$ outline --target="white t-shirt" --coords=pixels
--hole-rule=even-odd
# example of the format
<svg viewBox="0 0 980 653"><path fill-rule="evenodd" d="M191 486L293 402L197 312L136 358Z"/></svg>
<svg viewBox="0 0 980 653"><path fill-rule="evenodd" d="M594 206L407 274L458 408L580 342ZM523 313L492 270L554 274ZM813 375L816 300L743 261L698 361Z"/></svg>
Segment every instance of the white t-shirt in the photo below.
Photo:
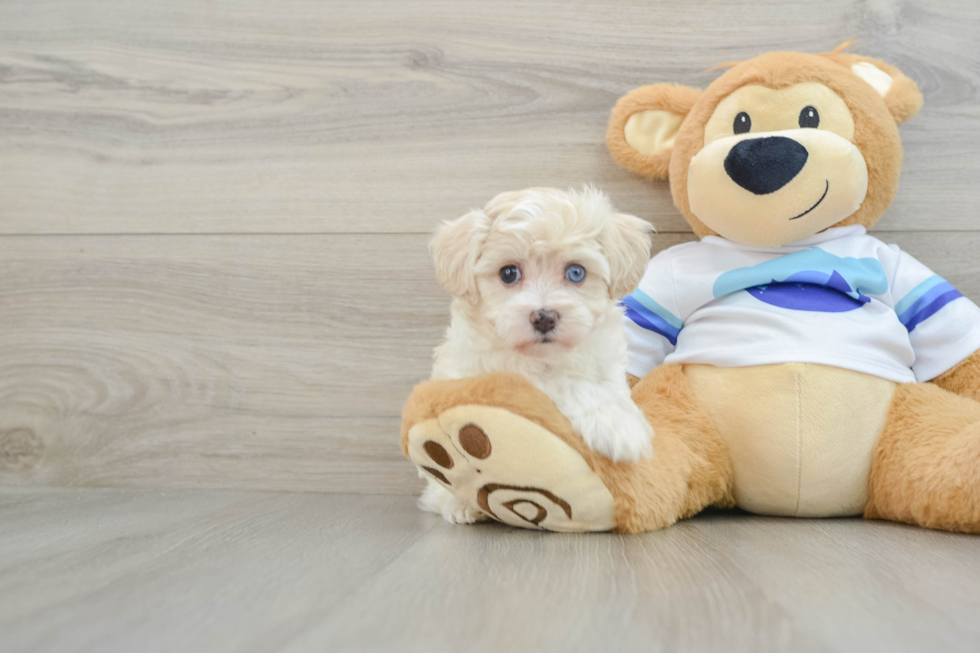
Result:
<svg viewBox="0 0 980 653"><path fill-rule="evenodd" d="M628 372L640 378L662 363L698 363L732 367L792 362L816 363L858 371L898 382L928 381L948 370L980 348L980 309L940 277L894 245L888 245L868 235L862 226L833 228L796 243L776 248L743 246L716 236L666 249L652 259L637 291L623 300L630 358Z"/></svg>

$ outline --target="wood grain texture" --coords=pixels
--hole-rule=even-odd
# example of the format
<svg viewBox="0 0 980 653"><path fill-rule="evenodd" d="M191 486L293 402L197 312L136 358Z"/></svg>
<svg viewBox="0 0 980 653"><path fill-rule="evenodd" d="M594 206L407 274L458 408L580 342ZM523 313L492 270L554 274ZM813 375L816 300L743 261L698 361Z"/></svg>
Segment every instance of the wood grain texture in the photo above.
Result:
<svg viewBox="0 0 980 653"><path fill-rule="evenodd" d="M980 598L975 589L980 577L980 551L975 537L858 520L800 520L758 517L737 513L707 513L657 533L620 537L603 534L554 537L492 525L465 529L439 524L422 540L284 650L295 653L314 650L316 641L330 641L334 651L385 650L429 651L470 650L566 651L571 650L651 651L974 651L980 638L980 626L974 617ZM410 588L410 599L390 591L392 587ZM393 615L379 624L374 615Z"/></svg>
<svg viewBox="0 0 980 653"><path fill-rule="evenodd" d="M70 485L214 486L333 490L355 487L374 492L403 491L418 484L398 447L398 415L410 388L428 375L432 348L447 323L448 301L434 280L423 236L268 237L26 237L0 240L0 440L0 483Z"/></svg>
<svg viewBox="0 0 980 653"><path fill-rule="evenodd" d="M395 446L400 406L413 384L428 375L430 354L448 319L448 299L435 283L425 245L431 227L505 190L534 185L600 184L622 208L652 220L660 230L656 250L693 238L670 201L667 185L647 183L616 167L602 145L606 118L617 96L638 85L665 79L703 87L716 76L707 67L772 49L826 50L855 37L862 52L891 61L917 80L926 96L924 113L903 127L908 159L899 196L882 223L881 238L899 243L975 299L980 298L977 217L980 212L979 5L972 0L797 3L703 0L680 3L523 1L494 2L290 0L277 1L9 0L0 4L0 485L209 487L413 493L420 483Z"/></svg>
<svg viewBox="0 0 980 653"><path fill-rule="evenodd" d="M895 230L974 230L980 207L980 111L976 98L980 81L980 4L972 0L777 2L725 0L586 2L503 0L492 2L294 0L256 1L7 0L0 9L0 233L50 233L427 232L438 219L454 217L501 191L535 185L575 186L592 181L607 189L624 209L653 220L663 231L689 231L671 203L666 184L649 184L616 167L602 145L607 116L617 97L634 87L663 80L703 87L719 74L705 71L715 64L770 50L828 51L846 39L856 39L861 52L894 63L918 82L927 99L922 114L902 128L908 157L901 191L883 226Z"/></svg>
<svg viewBox="0 0 980 653"><path fill-rule="evenodd" d="M435 516L416 511L410 498L190 490L179 491L0 489L0 648L6 653L224 651L352 652L533 651L856 651L975 651L980 632L976 616L980 606L980 550L975 537L858 520L802 520L755 517L737 513L708 513L661 532L637 536L540 534L497 525L451 526Z"/></svg>
<svg viewBox="0 0 980 653"><path fill-rule="evenodd" d="M413 467L401 456L397 435L401 406L414 384L428 377L432 348L439 342L448 318L448 297L435 282L423 235L348 235L292 236L240 235L236 236L29 236L0 239L0 485L167 487L214 487L309 491L414 492L421 486ZM980 299L980 233L881 233L881 239L899 244L974 299ZM658 249L691 239L693 234L656 235Z"/></svg>
<svg viewBox="0 0 980 653"><path fill-rule="evenodd" d="M311 620L330 610L400 555L435 525L402 498L373 497L354 500L342 495L295 494L291 495L232 492L121 492L106 490L67 493L2 491L0 498L0 648L7 653L23 651L276 651Z"/></svg>

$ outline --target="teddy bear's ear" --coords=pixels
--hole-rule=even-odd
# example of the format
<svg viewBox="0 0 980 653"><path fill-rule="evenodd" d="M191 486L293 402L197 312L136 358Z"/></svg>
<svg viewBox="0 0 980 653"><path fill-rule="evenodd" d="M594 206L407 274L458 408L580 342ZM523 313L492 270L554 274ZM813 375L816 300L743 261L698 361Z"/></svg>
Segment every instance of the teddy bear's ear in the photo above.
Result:
<svg viewBox="0 0 980 653"><path fill-rule="evenodd" d="M699 89L669 84L655 84L634 89L620 99L612 112L606 139L607 145L615 160L621 165L634 172L657 179L666 179L674 140L684 119L702 93Z"/></svg>
<svg viewBox="0 0 980 653"><path fill-rule="evenodd" d="M898 124L913 117L920 109L923 103L923 98L914 81L907 77L896 68L881 61L854 55L845 55L846 64L852 72L866 82L882 96L888 109Z"/></svg>

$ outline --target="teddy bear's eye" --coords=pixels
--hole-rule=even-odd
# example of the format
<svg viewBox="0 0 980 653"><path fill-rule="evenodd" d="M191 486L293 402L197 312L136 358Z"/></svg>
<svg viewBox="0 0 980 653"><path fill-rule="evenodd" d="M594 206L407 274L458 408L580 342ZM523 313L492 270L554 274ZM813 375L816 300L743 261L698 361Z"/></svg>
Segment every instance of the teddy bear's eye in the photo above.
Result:
<svg viewBox="0 0 980 653"><path fill-rule="evenodd" d="M750 132L752 122L749 114L743 111L737 114L734 121L733 129L735 134L740 134Z"/></svg>
<svg viewBox="0 0 980 653"><path fill-rule="evenodd" d="M511 285L517 282L521 277L520 267L513 265L508 265L501 268L499 272L500 278L504 284Z"/></svg>
<svg viewBox="0 0 980 653"><path fill-rule="evenodd" d="M812 106L806 106L800 112L798 123L801 128L818 128L820 120L819 114L816 108Z"/></svg>

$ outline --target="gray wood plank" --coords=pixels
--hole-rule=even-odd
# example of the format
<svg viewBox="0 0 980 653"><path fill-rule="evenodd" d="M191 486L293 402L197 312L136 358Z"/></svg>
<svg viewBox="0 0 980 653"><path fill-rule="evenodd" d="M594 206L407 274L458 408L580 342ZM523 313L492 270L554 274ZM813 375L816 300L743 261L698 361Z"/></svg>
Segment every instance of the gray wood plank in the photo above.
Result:
<svg viewBox="0 0 980 653"><path fill-rule="evenodd" d="M835 520L815 520L800 526L794 520L756 517L749 519L723 519L692 523L706 546L719 547L719 543L738 542L738 547L724 547L733 566L753 580L771 600L791 611L798 626L809 635L821 639L832 631L835 650L872 651L928 650L939 651L976 650L980 637L980 591L980 539L973 535L943 533L883 522L869 523Z"/></svg>
<svg viewBox="0 0 980 653"><path fill-rule="evenodd" d="M0 448L0 484L186 486L248 487L385 492L414 490L419 484L398 448L398 415L411 387L429 373L431 352L447 321L448 299L434 281L424 236L263 237L24 237L0 239L0 437L8 444Z"/></svg>
<svg viewBox="0 0 980 653"><path fill-rule="evenodd" d="M415 509L410 498L201 490L167 491L7 488L0 490L0 644L4 652L255 651L515 651L604 650L627 651L974 651L980 632L975 616L980 605L980 548L976 537L859 520L811 520L756 517L736 512L710 512L660 532L636 536L542 534L491 524L453 526Z"/></svg>
<svg viewBox="0 0 980 653"><path fill-rule="evenodd" d="M453 651L556 651L579 650L644 651L976 651L980 548L976 537L859 520L803 520L756 517L737 513L709 513L660 532L635 536L537 534L486 524L467 529L440 524L393 565L379 573L284 649L293 653L313 652L328 641L332 651Z"/></svg>
<svg viewBox="0 0 980 653"><path fill-rule="evenodd" d="M407 498L306 494L294 495L207 491L147 492L94 490L46 493L0 490L0 623L0 649L10 653L21 651L275 651L312 617L330 609L400 555L436 524L414 509Z"/></svg>
<svg viewBox="0 0 980 653"><path fill-rule="evenodd" d="M381 572L283 649L290 653L314 652L328 642L331 651L531 651L821 651L830 650L795 626L791 612L768 599L752 579L735 568L728 559L727 547L711 549L691 536L691 524L684 523L662 532L640 536L542 534L484 523L467 529L440 523L395 564Z"/></svg>
<svg viewBox="0 0 980 653"><path fill-rule="evenodd" d="M845 39L858 39L860 52L893 62L918 81L927 98L923 113L903 128L907 154L902 190L884 225L893 230L975 230L980 209L980 117L975 90L980 85L979 6L974 0L780 3L722 0L652 3L642 0L603 3L509 0L493 2L304 1L255 2L178 0L165 3L124 0L20 0L0 4L0 233L426 232L438 221L482 204L496 192L534 185L600 184L627 210L653 220L663 231L689 231L673 207L665 185L646 183L614 165L603 146L606 118L617 97L635 86L664 80L704 87L719 73L704 72L714 64L774 49L829 50Z"/></svg>
<svg viewBox="0 0 980 653"><path fill-rule="evenodd" d="M431 349L440 339L448 314L448 297L434 281L424 235L258 236L170 236L0 237L0 485L157 487L212 487L281 490L412 493L420 486L412 467L403 459L398 446L398 415L411 387L429 374ZM969 233L879 233L886 242L896 241L976 300L980 299L980 235ZM691 235L657 235L657 248L691 239Z"/></svg>

